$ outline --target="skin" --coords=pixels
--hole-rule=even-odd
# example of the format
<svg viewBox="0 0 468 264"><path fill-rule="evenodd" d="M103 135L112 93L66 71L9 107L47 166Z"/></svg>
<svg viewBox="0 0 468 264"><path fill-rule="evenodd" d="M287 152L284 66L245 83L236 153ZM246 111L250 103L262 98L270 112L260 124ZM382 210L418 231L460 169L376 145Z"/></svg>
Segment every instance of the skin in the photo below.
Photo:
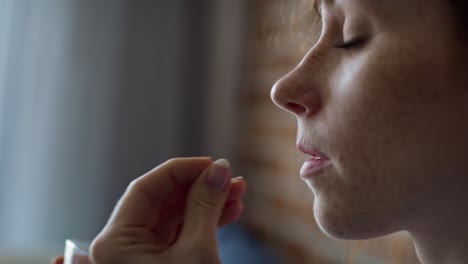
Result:
<svg viewBox="0 0 468 264"><path fill-rule="evenodd" d="M322 19L321 36L296 68L277 82L271 92L272 100L280 107L296 115L298 123L298 143L318 148L331 159L333 166L316 177L306 181L315 195L314 206L315 218L322 230L332 237L346 239L368 239L404 230L412 234L419 258L424 263L468 263L468 229L466 224L468 195L468 109L467 50L455 29L452 11L448 1L436 0L389 0L385 1L363 0L323 1L319 8ZM341 48L340 44L358 38L363 40L349 48Z"/></svg>
<svg viewBox="0 0 468 264"><path fill-rule="evenodd" d="M172 159L160 165L151 171L136 179L131 183L115 208L108 222L99 235L93 240L90 250L90 256L79 256L75 261L82 264L95 263L99 264L114 263L126 263L143 264L166 263L219 264L216 236L217 227L232 223L242 214L243 206L240 200L246 191L246 184L242 177L231 178L232 174L231 169L212 161L210 158L198 158L180 158ZM205 182L210 174L219 176L223 175L227 176L225 187L214 187ZM64 257L58 257L51 261L55 264L64 264Z"/></svg>
<svg viewBox="0 0 468 264"><path fill-rule="evenodd" d="M407 229L413 237L416 249L421 261L426 264L468 263L468 228L465 223L468 216L468 166L465 160L468 155L468 68L466 64L468 53L458 31L448 2L441 0L336 0L326 1L321 5L322 31L319 39L296 68L276 83L272 90L272 99L280 107L296 115L298 122L298 143L315 147L330 157L334 166L306 182L315 194L314 207L316 220L324 232L333 237L347 239L368 239ZM218 225L233 222L242 212L241 197L245 191L245 183L241 178L220 193L206 188L202 181L212 166L209 158L188 158L168 161L132 183L122 198L104 229L93 242L90 255L98 263L219 263L215 233ZM171 206L153 208L154 204L171 204L182 197L188 197L181 210L170 211ZM174 219L185 219L181 233L171 224ZM362 40L348 49L341 45L357 38ZM175 177L185 184L174 186L169 179Z"/></svg>

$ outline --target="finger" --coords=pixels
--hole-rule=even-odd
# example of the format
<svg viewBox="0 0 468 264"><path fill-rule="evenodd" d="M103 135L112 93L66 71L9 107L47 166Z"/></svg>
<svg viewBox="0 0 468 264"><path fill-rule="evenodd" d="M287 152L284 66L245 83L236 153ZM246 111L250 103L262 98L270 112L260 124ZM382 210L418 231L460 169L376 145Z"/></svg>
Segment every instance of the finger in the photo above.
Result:
<svg viewBox="0 0 468 264"><path fill-rule="evenodd" d="M231 223L235 221L239 218L243 211L243 205L240 200L246 191L247 187L245 180L241 177L238 177L231 179L231 183L229 192L228 197L222 212L218 225L220 227Z"/></svg>
<svg viewBox="0 0 468 264"><path fill-rule="evenodd" d="M179 234L183 219L185 209L186 197L182 197L181 199L161 211L157 221L152 231L158 244L169 246L175 242ZM229 192L227 200L226 200L220 222L217 224L220 226L228 224L236 220L240 215L242 209L239 201L245 193L246 189L246 184L242 177L237 177L232 179L231 179Z"/></svg>
<svg viewBox="0 0 468 264"><path fill-rule="evenodd" d="M227 199L227 202L240 200L245 193L247 188L245 180L241 177L237 177L232 179L231 178L231 182L229 191Z"/></svg>
<svg viewBox="0 0 468 264"><path fill-rule="evenodd" d="M205 168L212 163L211 158L179 158L172 159L164 163L142 176L132 182L129 186L117 205L110 219L108 224L118 224L124 226L141 227L152 228L156 222L161 210L179 197L187 196L187 193L180 193L185 190L188 192L190 186Z"/></svg>
<svg viewBox="0 0 468 264"><path fill-rule="evenodd" d="M216 239L216 230L220 216L226 200L229 189L231 174L228 160L221 159L215 162L205 170L202 174L195 182L190 191L188 196L184 218L184 222L179 241L204 241L204 243L213 243Z"/></svg>
<svg viewBox="0 0 468 264"><path fill-rule="evenodd" d="M180 228L182 224L185 207L185 200L171 207L167 208L162 211L158 220L152 231L155 239L159 245L165 245L168 247L174 243L180 231Z"/></svg>
<svg viewBox="0 0 468 264"><path fill-rule="evenodd" d="M88 256L84 255L75 255L71 258L73 258L71 262L78 264L91 264L91 261ZM58 257L54 257L52 261L53 264L63 264L64 262L64 256L56 256Z"/></svg>
<svg viewBox="0 0 468 264"><path fill-rule="evenodd" d="M186 197L182 197L181 199L172 205L167 207L162 210L153 229L153 233L158 244L169 246L175 242L179 234L183 219L185 209ZM218 226L226 225L236 220L240 215L242 211L242 205L239 201L245 193L246 189L246 185L244 179L240 176L235 178L231 179L229 191Z"/></svg>
<svg viewBox="0 0 468 264"><path fill-rule="evenodd" d="M233 202L228 202L223 209L221 216L218 223L218 227L221 227L230 224L238 219L241 215L243 211L243 205L241 201L235 201Z"/></svg>
<svg viewBox="0 0 468 264"><path fill-rule="evenodd" d="M64 257L62 256L58 256L53 258L51 263L54 264L63 264L64 260Z"/></svg>

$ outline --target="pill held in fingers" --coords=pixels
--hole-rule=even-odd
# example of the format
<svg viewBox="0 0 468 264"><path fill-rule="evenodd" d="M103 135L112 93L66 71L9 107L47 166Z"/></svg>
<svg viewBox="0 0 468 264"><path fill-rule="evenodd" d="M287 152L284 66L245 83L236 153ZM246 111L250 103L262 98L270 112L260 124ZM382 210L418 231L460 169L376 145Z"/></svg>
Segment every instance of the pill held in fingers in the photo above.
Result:
<svg viewBox="0 0 468 264"><path fill-rule="evenodd" d="M222 166L226 168L229 168L230 166L230 162L226 159L219 159L214 162L212 163L215 164L218 166Z"/></svg>
<svg viewBox="0 0 468 264"><path fill-rule="evenodd" d="M231 178L231 183L238 182L238 181L242 181L245 179L241 176L238 176L234 178Z"/></svg>

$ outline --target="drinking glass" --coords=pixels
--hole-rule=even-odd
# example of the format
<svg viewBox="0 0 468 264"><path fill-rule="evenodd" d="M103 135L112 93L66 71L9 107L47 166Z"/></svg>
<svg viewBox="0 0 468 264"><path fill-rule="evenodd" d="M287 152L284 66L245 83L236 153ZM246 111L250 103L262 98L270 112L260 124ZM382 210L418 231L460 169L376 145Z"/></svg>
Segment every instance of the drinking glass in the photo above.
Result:
<svg viewBox="0 0 468 264"><path fill-rule="evenodd" d="M89 248L90 244L91 243L82 241L75 239L67 239L65 242L64 260L64 264L93 264L90 259L89 256Z"/></svg>

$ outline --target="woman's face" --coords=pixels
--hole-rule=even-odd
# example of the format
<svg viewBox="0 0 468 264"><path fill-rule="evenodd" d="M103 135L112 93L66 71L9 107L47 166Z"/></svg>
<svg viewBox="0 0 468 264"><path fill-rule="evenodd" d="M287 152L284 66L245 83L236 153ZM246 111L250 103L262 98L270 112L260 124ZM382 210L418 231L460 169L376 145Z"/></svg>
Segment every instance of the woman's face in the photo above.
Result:
<svg viewBox="0 0 468 264"><path fill-rule="evenodd" d="M322 30L320 38L295 69L276 83L272 90L272 99L279 106L295 114L298 121L298 145L317 148L331 159L332 164L330 168L306 181L315 195L314 208L316 220L324 231L335 238L361 239L384 235L395 231L417 229L451 213L467 200L468 172L468 74L463 46L454 27L455 23L447 0L388 0L384 1L364 0L326 0L321 4Z"/></svg>

